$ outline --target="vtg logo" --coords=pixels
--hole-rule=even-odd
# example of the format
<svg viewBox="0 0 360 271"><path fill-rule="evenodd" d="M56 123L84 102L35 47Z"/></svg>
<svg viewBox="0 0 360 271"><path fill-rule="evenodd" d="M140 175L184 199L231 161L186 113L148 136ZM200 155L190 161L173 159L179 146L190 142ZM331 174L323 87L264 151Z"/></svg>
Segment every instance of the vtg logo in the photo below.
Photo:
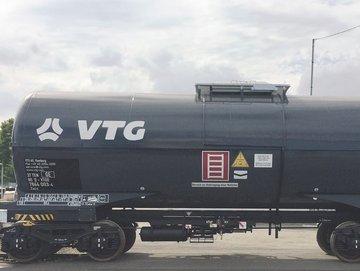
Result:
<svg viewBox="0 0 360 271"><path fill-rule="evenodd" d="M123 127L123 135L127 140L131 141L135 141L142 140L144 137L145 131L144 127L145 123L144 121L133 121L126 124L126 121L113 121L103 120L105 121L97 120L93 121L89 127L86 120L78 120L78 124L80 136L81 140L91 140L100 127L107 129L106 135L105 136L105 140L114 140L118 129Z"/></svg>
<svg viewBox="0 0 360 271"><path fill-rule="evenodd" d="M59 123L59 119L57 118L46 118L44 122L36 131L41 141L48 140L57 141L60 135L62 134L63 130L60 126ZM49 131L50 127L52 128L53 132Z"/></svg>
<svg viewBox="0 0 360 271"><path fill-rule="evenodd" d="M134 141L143 140L145 133L145 121L134 121L127 123L123 121L95 120L89 124L88 124L87 120L78 120L77 125L78 123L79 135L81 140L89 140L93 139L93 138L100 127L106 129L105 140L114 140L116 136L118 129L123 128L123 134L124 138L130 141ZM57 141L63 130L60 126L58 118L46 118L44 122L36 131L41 141L48 140ZM51 126L52 131L48 132Z"/></svg>

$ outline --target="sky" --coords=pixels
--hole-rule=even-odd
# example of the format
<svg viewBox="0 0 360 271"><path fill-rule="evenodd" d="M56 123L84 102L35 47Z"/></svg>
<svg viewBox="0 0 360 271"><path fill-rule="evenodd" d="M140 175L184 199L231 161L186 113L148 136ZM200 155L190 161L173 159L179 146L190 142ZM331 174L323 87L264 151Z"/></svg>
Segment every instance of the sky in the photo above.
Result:
<svg viewBox="0 0 360 271"><path fill-rule="evenodd" d="M21 102L27 94L36 91L120 92L195 93L194 83L253 81L264 81L272 83L287 83L291 85L289 95L309 95L310 83L311 39L329 35L360 24L360 1L354 0L250 0L181 0L40 0L0 0L0 121L14 116ZM360 96L360 27L347 33L315 42L314 96Z"/></svg>

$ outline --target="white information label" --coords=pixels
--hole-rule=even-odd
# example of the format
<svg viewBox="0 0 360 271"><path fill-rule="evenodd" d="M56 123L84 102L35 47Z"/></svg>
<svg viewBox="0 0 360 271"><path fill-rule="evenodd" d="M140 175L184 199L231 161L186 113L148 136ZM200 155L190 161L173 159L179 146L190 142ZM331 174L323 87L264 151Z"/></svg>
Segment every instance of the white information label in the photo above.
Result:
<svg viewBox="0 0 360 271"><path fill-rule="evenodd" d="M273 154L255 154L254 157L254 167L257 168L272 168L273 166Z"/></svg>
<svg viewBox="0 0 360 271"><path fill-rule="evenodd" d="M109 194L58 194L30 193L26 194L18 199L17 204L18 205L45 206L43 205L50 206L90 206L98 204L102 204L109 203Z"/></svg>
<svg viewBox="0 0 360 271"><path fill-rule="evenodd" d="M195 188L238 188L238 183L228 183L230 182L225 183L221 182L222 183L214 182L211 183L207 182L192 182L192 187Z"/></svg>
<svg viewBox="0 0 360 271"><path fill-rule="evenodd" d="M239 229L244 230L248 229L247 228L247 222L245 221L240 221L239 224Z"/></svg>
<svg viewBox="0 0 360 271"><path fill-rule="evenodd" d="M247 179L248 177L248 171L246 170L234 170L234 179Z"/></svg>

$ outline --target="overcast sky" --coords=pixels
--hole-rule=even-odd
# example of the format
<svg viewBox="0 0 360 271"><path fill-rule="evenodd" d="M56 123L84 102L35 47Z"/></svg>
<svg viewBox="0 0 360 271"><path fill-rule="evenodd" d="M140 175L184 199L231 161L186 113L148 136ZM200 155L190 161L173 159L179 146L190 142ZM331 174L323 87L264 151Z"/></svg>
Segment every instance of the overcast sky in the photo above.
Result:
<svg viewBox="0 0 360 271"><path fill-rule="evenodd" d="M120 0L116 1L92 0L52 0L36 1L0 0L0 121L14 116L22 99L31 91L84 91L194 93L194 83L199 82L230 82L234 80L259 81L291 84L290 94L308 95L310 84L311 39L328 35L360 24L360 1L342 0L295 0L289 1L281 0L226 0L181 0ZM360 96L360 28L344 34L316 42L314 95Z"/></svg>

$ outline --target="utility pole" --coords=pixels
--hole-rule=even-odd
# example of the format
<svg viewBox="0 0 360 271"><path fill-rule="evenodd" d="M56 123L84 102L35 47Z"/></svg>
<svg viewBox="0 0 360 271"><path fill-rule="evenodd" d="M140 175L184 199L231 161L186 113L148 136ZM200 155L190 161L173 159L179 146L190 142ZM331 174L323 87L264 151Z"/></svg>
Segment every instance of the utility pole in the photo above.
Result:
<svg viewBox="0 0 360 271"><path fill-rule="evenodd" d="M313 76L314 60L314 55L315 43L315 39L312 39L312 53L311 68L311 81L310 92L310 96L312 96L313 90Z"/></svg>
<svg viewBox="0 0 360 271"><path fill-rule="evenodd" d="M4 189L3 186L4 170L4 166L3 163L0 163L1 167L1 198L3 198Z"/></svg>
<svg viewBox="0 0 360 271"><path fill-rule="evenodd" d="M3 186L3 182L4 172L4 167L3 163L0 163L1 167L1 186Z"/></svg>
<svg viewBox="0 0 360 271"><path fill-rule="evenodd" d="M314 63L315 45L315 41L318 40L329 38L355 29L360 27L360 25L358 25L353 27L333 34L318 38L313 38L312 41L312 50L311 67L311 79L310 92L310 96L312 96L313 92L313 88L314 70Z"/></svg>

